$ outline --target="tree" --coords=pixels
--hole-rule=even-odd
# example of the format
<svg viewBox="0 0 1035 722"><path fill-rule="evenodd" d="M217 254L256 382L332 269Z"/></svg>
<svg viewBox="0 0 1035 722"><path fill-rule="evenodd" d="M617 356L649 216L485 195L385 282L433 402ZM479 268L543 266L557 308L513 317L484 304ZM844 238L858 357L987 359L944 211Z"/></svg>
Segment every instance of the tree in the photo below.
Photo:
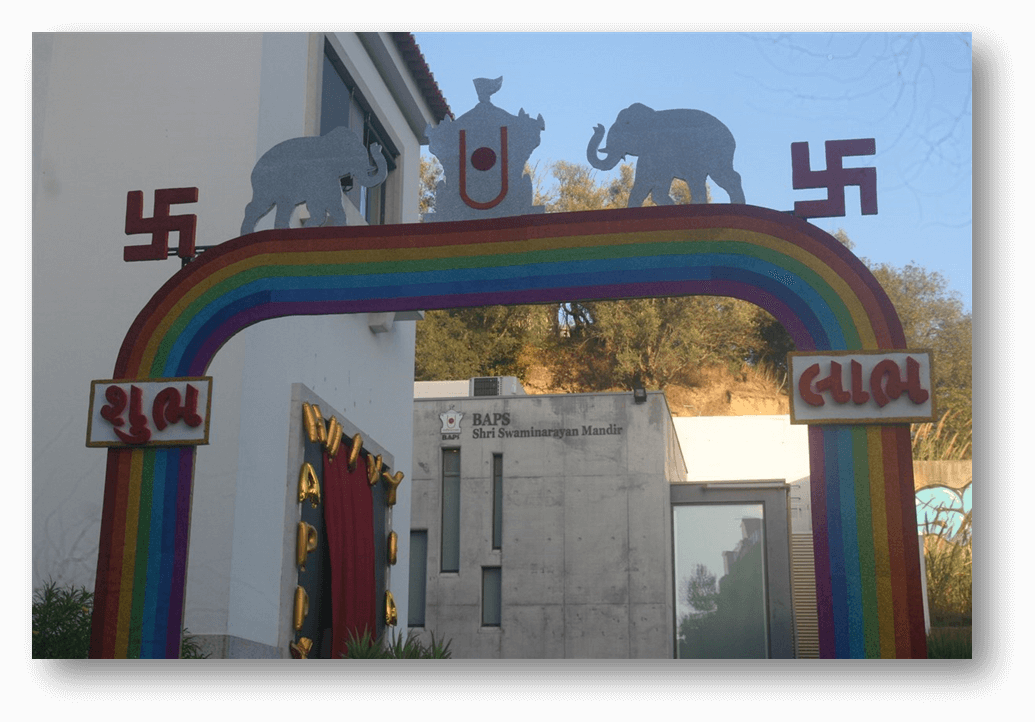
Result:
<svg viewBox="0 0 1035 722"><path fill-rule="evenodd" d="M886 264L867 264L895 307L903 327L908 349L930 349L934 359L932 380L936 411L942 416L949 415L942 426L946 439L959 434L958 447L969 446L972 418L972 315L966 312L957 293L949 289L947 280L940 273L927 270L911 263L900 269Z"/></svg>
<svg viewBox="0 0 1035 722"><path fill-rule="evenodd" d="M546 314L530 306L490 307L428 311L423 321L417 325L416 344L415 380L463 379L478 376L510 375L524 379L528 368L525 349L537 327L541 335L548 322L544 321ZM435 188L444 171L436 158L421 157L419 208L421 220L434 209Z"/></svg>
<svg viewBox="0 0 1035 722"><path fill-rule="evenodd" d="M537 326L542 329L545 313L544 307L526 306L491 306L426 312L424 321L417 326L415 380L432 380L463 379L478 376L514 376L525 379L529 365L528 355L523 352L536 336Z"/></svg>
<svg viewBox="0 0 1035 722"><path fill-rule="evenodd" d="M422 155L420 161L419 201L419 217L422 221L426 215L434 209L436 185L443 175L443 170L439 161L435 158Z"/></svg>
<svg viewBox="0 0 1035 722"><path fill-rule="evenodd" d="M765 340L758 333L768 314L752 305L739 300L704 297L686 297L583 303L572 302L540 307L489 308L430 312L418 327L416 375L419 380L468 377L478 375L515 375L523 379L528 368L529 348L539 348L539 360L550 366L556 385L569 391L605 390L643 384L656 389L687 379L688 374L698 366L718 364L735 365L766 356ZM537 168L527 168L535 190L534 203L545 206L548 213L626 207L635 176L632 164L621 164L617 178L598 183L595 171L584 165L560 161L548 166L556 185L548 191ZM434 162L421 162L422 213L433 207L433 191L442 169ZM688 203L692 200L686 183L675 181L670 192L677 202Z"/></svg>
<svg viewBox="0 0 1035 722"><path fill-rule="evenodd" d="M769 314L748 303L734 299L707 297L677 297L560 304L557 315L557 331L552 340L554 382L571 392L631 387L636 384L662 389L675 382L688 383L688 374L701 365L738 365L765 352L758 332L761 317ZM548 213L626 207L634 179L633 165L621 164L617 178L599 184L595 171L584 165L561 161L550 167L558 186L546 202ZM675 181L670 192L677 203L690 203L691 195L685 182Z"/></svg>

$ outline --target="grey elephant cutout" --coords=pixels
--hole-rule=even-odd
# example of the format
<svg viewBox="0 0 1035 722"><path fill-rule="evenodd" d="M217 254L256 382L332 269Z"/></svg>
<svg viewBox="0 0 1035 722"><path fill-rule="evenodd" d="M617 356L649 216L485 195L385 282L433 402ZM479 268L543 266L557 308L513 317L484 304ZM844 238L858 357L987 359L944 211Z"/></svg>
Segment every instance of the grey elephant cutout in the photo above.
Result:
<svg viewBox="0 0 1035 722"><path fill-rule="evenodd" d="M714 116L700 110L684 109L658 111L636 102L620 112L607 133L606 148L599 148L605 133L604 125L597 125L587 148L587 158L593 167L600 170L611 170L627 155L638 156L628 207L640 207L649 195L656 205L673 205L669 190L674 179L685 180L690 190L692 203L706 203L706 178L709 177L729 194L731 203L746 203L740 176L732 167L736 141L728 128Z"/></svg>
<svg viewBox="0 0 1035 722"><path fill-rule="evenodd" d="M387 176L388 166L379 144L372 144L368 151L355 132L341 125L321 136L302 137L285 140L267 151L256 163L251 175L253 196L246 208L241 230L242 235L253 232L258 221L276 205L274 228L288 229L292 211L304 202L310 214L304 226L313 227L323 225L329 216L331 226L345 226L347 221L342 202L342 179L350 176L355 184L368 188L381 184Z"/></svg>

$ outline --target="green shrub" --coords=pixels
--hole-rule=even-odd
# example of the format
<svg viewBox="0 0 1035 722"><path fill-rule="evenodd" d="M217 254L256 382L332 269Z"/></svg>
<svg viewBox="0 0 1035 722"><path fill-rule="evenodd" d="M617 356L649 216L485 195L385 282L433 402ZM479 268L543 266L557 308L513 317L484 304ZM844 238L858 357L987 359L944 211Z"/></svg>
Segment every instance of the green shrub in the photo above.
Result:
<svg viewBox="0 0 1035 722"><path fill-rule="evenodd" d="M972 627L967 625L962 627L932 627L928 638L928 659L972 659Z"/></svg>
<svg viewBox="0 0 1035 722"><path fill-rule="evenodd" d="M47 581L42 588L34 592L32 600L32 655L34 659L87 659L90 643L93 594L84 587L59 587L54 581Z"/></svg>
<svg viewBox="0 0 1035 722"><path fill-rule="evenodd" d="M925 535L924 543L928 604L932 627L971 625L972 618L972 548L971 527L972 511L964 515L958 533L953 537L948 539L948 524L932 522L931 526L940 533ZM937 517L942 513L940 509L935 522L942 521Z"/></svg>
<svg viewBox="0 0 1035 722"><path fill-rule="evenodd" d="M359 637L350 633L346 641L346 649L343 657L348 659L451 659L450 640L443 643L436 639L432 631L430 644L425 645L414 632L410 632L404 639L393 630L389 641L384 634L375 640L368 631Z"/></svg>

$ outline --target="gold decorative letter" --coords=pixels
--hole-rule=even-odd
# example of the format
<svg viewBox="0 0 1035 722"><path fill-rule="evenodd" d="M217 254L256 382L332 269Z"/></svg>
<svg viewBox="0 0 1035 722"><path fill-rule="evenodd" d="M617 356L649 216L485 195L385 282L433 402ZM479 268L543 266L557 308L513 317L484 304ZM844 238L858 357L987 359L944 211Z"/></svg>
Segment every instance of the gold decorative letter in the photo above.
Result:
<svg viewBox="0 0 1035 722"><path fill-rule="evenodd" d="M397 489L404 477L404 473L400 471L391 477L387 472L382 472L382 477L388 489L386 496L386 505L390 507L395 505L397 500Z"/></svg>
<svg viewBox="0 0 1035 722"><path fill-rule="evenodd" d="M309 604L308 596L305 590L300 586L296 586L294 601L293 619L295 632L299 631L308 612Z"/></svg>
<svg viewBox="0 0 1035 722"><path fill-rule="evenodd" d="M351 440L351 446L348 459L348 467L349 471L355 471L362 446L363 440L361 434L357 433Z"/></svg>
<svg viewBox="0 0 1035 722"><path fill-rule="evenodd" d="M397 610L392 593L390 591L386 591L385 602L385 622L387 626L396 626L398 617Z"/></svg>
<svg viewBox="0 0 1035 722"><path fill-rule="evenodd" d="M380 479L382 467L382 456L378 454L376 458L368 452L367 455L367 462L368 482L370 486L375 486L379 479Z"/></svg>
<svg viewBox="0 0 1035 722"><path fill-rule="evenodd" d="M318 405L313 404L303 403L303 418L307 436L310 442L317 443L324 443L326 439L326 431L321 413Z"/></svg>
<svg viewBox="0 0 1035 722"><path fill-rule="evenodd" d="M300 471L298 485L298 499L300 504L308 498L313 508L317 508L321 501L320 485L315 470L311 464L307 462L302 467Z"/></svg>
<svg viewBox="0 0 1035 722"><path fill-rule="evenodd" d="M333 459L338 452L342 441L342 427L335 417L332 416L327 431L327 439L325 443L325 448L329 457Z"/></svg>
<svg viewBox="0 0 1035 722"><path fill-rule="evenodd" d="M297 644L294 642L288 643L292 658L297 659L307 659L313 645L313 641L306 637L301 637Z"/></svg>
<svg viewBox="0 0 1035 722"><path fill-rule="evenodd" d="M304 571L308 553L317 549L317 530L312 526L300 520L298 523L296 539L296 564Z"/></svg>
<svg viewBox="0 0 1035 722"><path fill-rule="evenodd" d="M388 540L388 548L387 552L388 562L389 565L395 565L397 561L398 537L396 532L392 531L389 535Z"/></svg>

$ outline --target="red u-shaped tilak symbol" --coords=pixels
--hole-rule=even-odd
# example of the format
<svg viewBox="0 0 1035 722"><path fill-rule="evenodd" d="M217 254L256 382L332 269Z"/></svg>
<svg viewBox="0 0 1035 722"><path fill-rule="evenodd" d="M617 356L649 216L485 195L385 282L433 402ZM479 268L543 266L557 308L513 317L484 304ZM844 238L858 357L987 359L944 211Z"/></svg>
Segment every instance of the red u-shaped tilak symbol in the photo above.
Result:
<svg viewBox="0 0 1035 722"><path fill-rule="evenodd" d="M501 186L499 194L492 200L485 202L479 202L471 199L467 192L467 165L469 161L466 149L466 131L460 130L459 134L459 153L460 157L459 180L459 193L464 203L477 210L486 210L497 206L504 198L508 191L508 152L507 127L503 125L500 129L500 143L501 147L500 162Z"/></svg>
<svg viewBox="0 0 1035 722"><path fill-rule="evenodd" d="M125 230L127 235L150 233L153 237L150 245L124 247L124 261L163 260L168 257L168 241L170 231L177 231L179 240L177 254L180 258L192 258L195 254L195 237L197 216L193 214L169 216L170 206L174 204L193 203L198 201L198 187L159 189L155 190L154 213L152 218L143 218L143 191L128 191Z"/></svg>
<svg viewBox="0 0 1035 722"><path fill-rule="evenodd" d="M860 190L861 213L865 215L877 214L877 200L876 169L872 167L860 168L843 168L842 161L845 156L875 155L875 138L825 141L826 170L810 170L808 142L791 143L792 171L792 184L794 189L828 188L828 199L795 202L794 215L803 218L844 216L846 211L844 188L850 185L858 186Z"/></svg>

